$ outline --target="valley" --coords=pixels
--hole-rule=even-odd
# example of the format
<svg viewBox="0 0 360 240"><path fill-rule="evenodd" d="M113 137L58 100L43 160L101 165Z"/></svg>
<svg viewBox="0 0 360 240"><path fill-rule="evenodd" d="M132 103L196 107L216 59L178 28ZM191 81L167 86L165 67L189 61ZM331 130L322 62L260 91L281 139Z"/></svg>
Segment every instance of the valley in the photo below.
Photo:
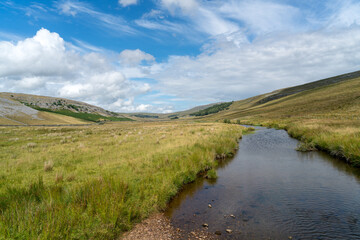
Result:
<svg viewBox="0 0 360 240"><path fill-rule="evenodd" d="M359 188L359 182L348 183L349 176L358 179L357 169L360 165L360 78L354 73L280 90L238 101L212 104L177 113L167 114L139 113L135 114L115 113L87 104L70 100L11 93L0 93L0 133L0 236L4 238L27 239L115 239L129 231L138 223L165 210L169 220L159 220L178 227L181 231L172 230L176 236L180 233L192 239L191 232L195 231L198 236L206 236L235 239L298 236L308 236L307 231L297 232L292 229L316 221L316 214L309 219L296 222L288 228L270 234L266 228L277 229L262 222L264 235L254 235L255 226L269 217L255 214L264 205L281 203L257 202L259 208L252 208L252 204L246 201L258 201L244 195L235 197L242 200L242 212L236 208L228 209L222 205L226 201L216 197L220 193L225 196L237 190L232 188L234 184L248 181L247 174L255 169L262 170L255 179L260 179L267 174L262 168L270 169L274 159L262 159L258 167L244 160L244 154L250 154L247 159L253 158L256 152L283 152L281 163L273 163L279 169L285 166L286 177L305 175L311 171L295 173L297 168L313 168L310 163L298 166L304 159L321 159L315 161L319 169L327 169L334 174L346 174L341 184ZM286 133L270 137L261 133L277 130L256 130L240 126L245 124L285 130L300 142L288 138ZM233 215L242 219L250 219L238 225L228 222L214 221L220 217L210 212L216 209L222 215ZM337 159L325 160L318 156L318 150L328 153ZM196 224L186 225L192 217L182 218L187 214L198 215ZM340 237L347 236L346 224L335 233ZM228 164L236 168L240 163L239 176L227 168ZM346 195L351 201L359 197L347 190ZM276 150L284 142L292 142L289 146ZM233 184L225 192L222 188L229 183ZM283 161L290 156L293 160L291 164ZM215 207L211 211L206 207L209 202ZM260 189L255 188L253 194L262 194ZM255 137L256 143L245 143ZM215 191L207 195L209 187ZM308 196L318 194L316 189ZM227 227L231 229L231 234L225 231ZM341 220L347 216L337 215ZM281 186L281 182L270 182ZM326 227L315 231L326 231ZM359 235L355 229L351 234ZM235 160L227 160L235 155ZM351 211L351 206L343 211ZM329 196L324 193L321 198ZM222 235L213 234L220 231ZM210 225L204 228L205 223Z"/></svg>

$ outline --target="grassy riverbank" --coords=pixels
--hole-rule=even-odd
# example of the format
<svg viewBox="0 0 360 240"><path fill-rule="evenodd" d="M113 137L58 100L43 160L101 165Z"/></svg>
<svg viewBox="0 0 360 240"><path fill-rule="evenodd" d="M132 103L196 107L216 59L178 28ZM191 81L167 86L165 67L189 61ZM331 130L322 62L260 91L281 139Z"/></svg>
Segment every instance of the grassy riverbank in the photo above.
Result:
<svg viewBox="0 0 360 240"><path fill-rule="evenodd" d="M237 146L237 139L241 137L242 126L216 123L114 123L100 126L42 128L0 128L0 239L112 239L131 228L133 224L145 218L154 212L164 209L167 203L179 190L183 185L194 180L198 172L214 167L216 155L231 154Z"/></svg>
<svg viewBox="0 0 360 240"><path fill-rule="evenodd" d="M292 95L269 101L263 101L278 93L277 92L258 96L233 103L230 107L230 109L202 119L204 120L221 121L227 119L233 122L241 121L241 123L261 125L286 129L290 135L304 142L298 149L303 150L320 149L345 160L355 167L360 167L360 78L354 79L318 87L315 81L313 88L309 87L309 84L304 87L303 91ZM295 90L300 91L302 86L297 86ZM281 91L286 92L286 89Z"/></svg>
<svg viewBox="0 0 360 240"><path fill-rule="evenodd" d="M301 141L301 143L298 147L298 151L304 151L321 150L326 152L333 156L344 160L355 167L360 167L360 126L359 121L337 121L332 119L322 120L317 119L287 120L276 119L270 120L256 120L248 120L242 121L242 123L259 125L287 130L290 135L291 136Z"/></svg>

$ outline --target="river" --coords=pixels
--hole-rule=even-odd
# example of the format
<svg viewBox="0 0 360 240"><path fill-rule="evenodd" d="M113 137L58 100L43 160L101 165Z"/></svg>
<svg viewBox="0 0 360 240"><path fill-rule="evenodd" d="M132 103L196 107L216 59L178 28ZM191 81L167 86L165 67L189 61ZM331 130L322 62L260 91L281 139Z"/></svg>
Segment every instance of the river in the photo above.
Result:
<svg viewBox="0 0 360 240"><path fill-rule="evenodd" d="M312 152L304 153L296 151L298 141L290 137L286 131L257 127L256 133L245 135L239 144L239 149L233 158L221 164L217 170L218 178L212 181L202 178L188 185L184 189L170 204L166 213L174 226L190 231L201 229L214 233L218 231L220 239L360 239L360 170L352 168L343 162L321 152ZM208 224L208 228L202 227L204 223ZM232 233L227 233L225 229L230 229Z"/></svg>

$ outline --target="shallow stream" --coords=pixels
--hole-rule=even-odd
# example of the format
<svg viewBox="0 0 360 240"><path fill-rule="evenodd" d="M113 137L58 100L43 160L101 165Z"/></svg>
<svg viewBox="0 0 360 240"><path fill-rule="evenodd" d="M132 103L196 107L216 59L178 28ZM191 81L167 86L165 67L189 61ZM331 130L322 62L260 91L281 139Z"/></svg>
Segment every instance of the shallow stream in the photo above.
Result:
<svg viewBox="0 0 360 240"><path fill-rule="evenodd" d="M239 149L234 158L220 165L217 171L219 177L214 182L201 178L189 185L171 202L166 214L174 226L190 231L203 228L204 223L209 225L207 231L212 232L221 231L221 239L360 239L360 170L351 167L344 163L321 152L314 152L304 153L296 151L298 141L292 138L283 130L257 128L255 133L244 136L240 142ZM225 229L231 229L232 233L227 233Z"/></svg>

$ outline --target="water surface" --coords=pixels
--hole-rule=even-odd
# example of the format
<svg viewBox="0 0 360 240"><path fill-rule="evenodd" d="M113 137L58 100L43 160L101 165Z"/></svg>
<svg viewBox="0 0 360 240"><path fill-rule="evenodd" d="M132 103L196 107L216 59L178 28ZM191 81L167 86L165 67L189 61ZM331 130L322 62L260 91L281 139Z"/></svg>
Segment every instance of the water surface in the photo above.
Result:
<svg viewBox="0 0 360 240"><path fill-rule="evenodd" d="M233 159L221 165L218 170L218 179L214 181L199 179L186 187L171 203L166 214L171 220L174 226L191 231L201 228L203 223L207 223L209 232L221 231L221 239L287 239L291 237L295 239L360 239L360 171L351 167L344 163L321 152L303 153L295 151L298 141L289 137L284 130L258 128L254 134L245 135L240 142L239 150ZM231 234L225 232L226 228L233 230Z"/></svg>

